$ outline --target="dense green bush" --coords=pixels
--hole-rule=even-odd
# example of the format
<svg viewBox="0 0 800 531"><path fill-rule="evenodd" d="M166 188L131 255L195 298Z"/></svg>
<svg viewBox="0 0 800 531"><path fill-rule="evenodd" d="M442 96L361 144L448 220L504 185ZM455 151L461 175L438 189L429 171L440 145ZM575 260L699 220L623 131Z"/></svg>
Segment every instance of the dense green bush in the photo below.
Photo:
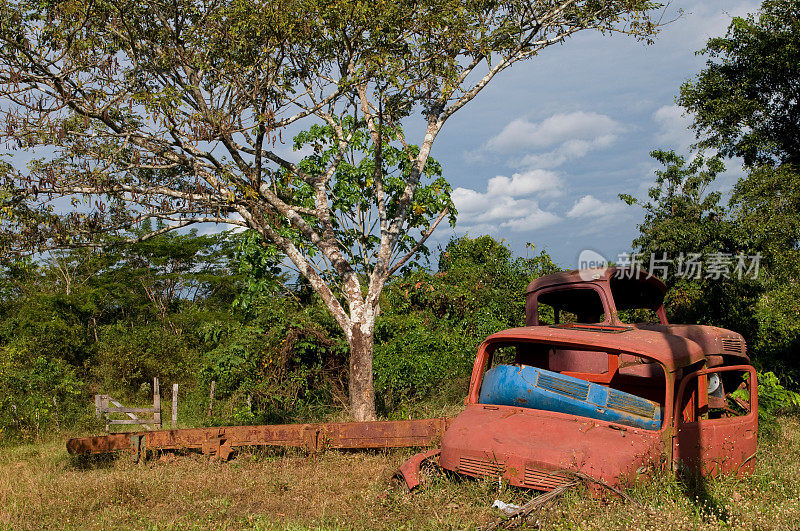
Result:
<svg viewBox="0 0 800 531"><path fill-rule="evenodd" d="M386 414L407 400L419 399L454 382L470 373L475 353L475 340L432 315L401 315L393 314L380 319L376 327L376 340L374 361L375 389L380 409Z"/></svg>
<svg viewBox="0 0 800 531"><path fill-rule="evenodd" d="M96 349L97 353L91 368L91 373L102 389L134 394L143 386L148 387L156 376L162 383L184 381L194 374L198 361L197 353L188 348L183 334L179 334L169 327L159 323L149 323L141 324L118 322L101 329Z"/></svg>
<svg viewBox="0 0 800 531"><path fill-rule="evenodd" d="M278 297L256 300L251 312L256 316L248 323L232 322L224 326L208 325L204 331L207 343L214 346L203 354L200 376L202 386L207 389L215 380L215 393L218 398L236 400L238 405L229 408L241 423L244 418L254 422L284 421L315 418L331 409L335 395L340 399L345 396L344 375L347 345L338 328L320 304L301 305L297 302ZM242 405L245 396L250 396L250 407L244 411Z"/></svg>
<svg viewBox="0 0 800 531"><path fill-rule="evenodd" d="M6 314L0 323L0 336L5 344L12 345L61 360L80 368L93 355L93 344L92 331L87 324L89 320L91 303L84 297L74 295L52 294L47 293L21 297L8 302L5 310Z"/></svg>
<svg viewBox="0 0 800 531"><path fill-rule="evenodd" d="M77 377L74 369L63 360L14 347L2 347L0 351L0 433L12 429L21 434L35 434L42 430L47 430L57 427L73 425L82 413L86 411L85 395L86 387Z"/></svg>
<svg viewBox="0 0 800 531"><path fill-rule="evenodd" d="M752 348L759 356L759 361L764 368L769 368L800 383L800 365L797 361L797 353L800 348L800 289L795 283L783 285L771 290L766 291L759 297L754 309L754 315L758 325L757 332Z"/></svg>
<svg viewBox="0 0 800 531"><path fill-rule="evenodd" d="M784 387L779 378L771 371L758 372L758 386L759 416L763 419L773 419L776 413L796 412L800 410L800 394Z"/></svg>

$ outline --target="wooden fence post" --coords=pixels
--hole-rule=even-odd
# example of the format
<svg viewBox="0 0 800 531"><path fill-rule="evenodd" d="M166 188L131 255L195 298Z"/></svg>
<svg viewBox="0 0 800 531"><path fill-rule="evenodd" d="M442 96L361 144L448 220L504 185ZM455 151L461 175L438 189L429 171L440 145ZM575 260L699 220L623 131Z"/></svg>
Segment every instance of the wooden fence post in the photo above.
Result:
<svg viewBox="0 0 800 531"><path fill-rule="evenodd" d="M178 404L178 383L174 383L172 390L172 415L171 419L172 423L171 424L173 429L177 429Z"/></svg>
<svg viewBox="0 0 800 531"><path fill-rule="evenodd" d="M216 381L212 380L210 390L209 406L208 413L208 417L212 417L213 413L213 406L215 387L215 382Z"/></svg>
<svg viewBox="0 0 800 531"><path fill-rule="evenodd" d="M101 395L96 395L94 396L95 402L95 414L98 419L101 418L102 412L102 410Z"/></svg>
<svg viewBox="0 0 800 531"><path fill-rule="evenodd" d="M109 395L101 395L100 397L101 407L101 411L104 412L108 409L109 405ZM103 412L103 416L105 420L105 431L108 432L110 431L109 416Z"/></svg>
<svg viewBox="0 0 800 531"><path fill-rule="evenodd" d="M154 382L153 389L154 395L153 399L154 405L154 422L158 427L160 430L162 426L161 415L161 397L160 392L159 381L157 377L154 377Z"/></svg>

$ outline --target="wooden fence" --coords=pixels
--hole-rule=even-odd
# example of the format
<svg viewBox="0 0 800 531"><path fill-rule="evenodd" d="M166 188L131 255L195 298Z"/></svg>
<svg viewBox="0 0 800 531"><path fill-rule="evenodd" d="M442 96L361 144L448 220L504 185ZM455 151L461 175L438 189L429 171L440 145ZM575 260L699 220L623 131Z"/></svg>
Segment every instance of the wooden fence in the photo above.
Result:
<svg viewBox="0 0 800 531"><path fill-rule="evenodd" d="M94 395L96 417L105 419L105 431L109 433L111 425L126 425L137 424L149 431L162 428L161 397L159 382L156 376L153 383L153 406L145 408L125 407L118 401L114 399L109 395ZM172 428L177 429L178 384L173 384L172 393ZM111 414L124 414L129 418L110 418ZM138 414L153 414L152 419L139 417Z"/></svg>

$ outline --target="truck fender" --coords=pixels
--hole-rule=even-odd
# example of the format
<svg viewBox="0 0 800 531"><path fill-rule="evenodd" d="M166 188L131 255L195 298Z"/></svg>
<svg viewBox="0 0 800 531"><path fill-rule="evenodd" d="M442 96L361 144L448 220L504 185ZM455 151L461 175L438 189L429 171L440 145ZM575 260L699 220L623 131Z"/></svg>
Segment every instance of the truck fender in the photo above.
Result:
<svg viewBox="0 0 800 531"><path fill-rule="evenodd" d="M395 472L395 476L401 476L410 491L419 485L420 479L420 471L422 463L429 459L436 457L441 453L441 449L437 448L432 450L416 454L410 458Z"/></svg>

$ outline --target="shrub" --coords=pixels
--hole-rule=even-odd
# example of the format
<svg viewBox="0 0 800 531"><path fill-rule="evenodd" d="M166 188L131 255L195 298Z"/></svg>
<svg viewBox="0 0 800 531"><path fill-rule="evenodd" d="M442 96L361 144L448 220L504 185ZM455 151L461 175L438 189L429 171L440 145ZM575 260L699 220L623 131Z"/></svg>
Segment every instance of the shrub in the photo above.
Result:
<svg viewBox="0 0 800 531"><path fill-rule="evenodd" d="M473 338L460 332L434 316L430 315L426 318L420 315L389 315L380 319L376 327L376 340L374 362L374 372L376 396L383 412L386 413L398 407L405 401L423 398L452 384L458 378L469 374L474 357L476 343Z"/></svg>
<svg viewBox="0 0 800 531"><path fill-rule="evenodd" d="M222 325L208 325L204 330L207 344L210 348L202 355L201 381L206 390L215 381L215 395L222 399L227 398L238 402L230 407L231 415L238 421L249 420L254 423L275 422L315 418L333 406L333 396L342 397L346 395L343 386L347 345L330 317L319 304L313 303L302 306L293 301L277 298L259 300L253 310L255 319L248 323L233 322ZM250 396L251 408L243 409L242 402L246 395Z"/></svg>
<svg viewBox="0 0 800 531"><path fill-rule="evenodd" d="M23 433L37 433L42 430L58 427L74 422L81 412L86 409L81 403L81 397L85 396L85 385L76 376L75 369L63 360L33 354L26 350L13 347L0 348L0 431L12 428Z"/></svg>
<svg viewBox="0 0 800 531"><path fill-rule="evenodd" d="M759 412L762 417L773 417L777 414L800 410L800 394L785 388L782 384L777 376L772 372L758 372L758 390Z"/></svg>
<svg viewBox="0 0 800 531"><path fill-rule="evenodd" d="M97 353L92 372L95 378L106 392L118 391L129 394L137 392L141 387L150 385L155 376L165 383L193 379L197 364L197 355L187 347L185 337L165 328L160 324L152 323L136 325L119 322L102 328L97 348Z"/></svg>

